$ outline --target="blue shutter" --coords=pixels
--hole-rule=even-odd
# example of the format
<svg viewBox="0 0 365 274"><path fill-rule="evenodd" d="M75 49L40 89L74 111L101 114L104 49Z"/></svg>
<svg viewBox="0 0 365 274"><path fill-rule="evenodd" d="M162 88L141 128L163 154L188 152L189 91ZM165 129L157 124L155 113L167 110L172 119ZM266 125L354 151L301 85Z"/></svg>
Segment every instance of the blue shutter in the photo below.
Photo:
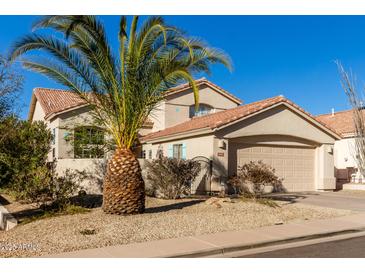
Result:
<svg viewBox="0 0 365 274"><path fill-rule="evenodd" d="M184 142L182 145L182 159L186 159L186 145Z"/></svg>
<svg viewBox="0 0 365 274"><path fill-rule="evenodd" d="M168 145L167 156L169 158L173 158L173 145L171 144Z"/></svg>

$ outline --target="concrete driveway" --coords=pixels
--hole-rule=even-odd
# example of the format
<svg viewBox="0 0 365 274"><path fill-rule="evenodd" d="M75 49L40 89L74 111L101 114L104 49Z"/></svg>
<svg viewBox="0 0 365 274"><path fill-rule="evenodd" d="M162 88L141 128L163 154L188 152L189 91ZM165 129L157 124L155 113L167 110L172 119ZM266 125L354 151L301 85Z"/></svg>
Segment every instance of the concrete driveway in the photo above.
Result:
<svg viewBox="0 0 365 274"><path fill-rule="evenodd" d="M363 197L361 197L358 195L352 195L348 193L334 192L307 192L303 193L295 193L275 194L273 195L274 199L283 200L294 203L299 203L331 208L352 210L355 211L365 211L365 193Z"/></svg>

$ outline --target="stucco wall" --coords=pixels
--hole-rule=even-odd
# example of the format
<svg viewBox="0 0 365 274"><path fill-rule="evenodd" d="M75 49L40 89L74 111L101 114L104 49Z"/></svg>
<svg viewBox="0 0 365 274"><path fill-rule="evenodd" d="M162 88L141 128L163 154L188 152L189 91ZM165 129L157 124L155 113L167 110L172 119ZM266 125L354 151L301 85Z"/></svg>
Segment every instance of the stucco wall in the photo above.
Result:
<svg viewBox="0 0 365 274"><path fill-rule="evenodd" d="M345 138L335 142L334 147L334 155L335 167L338 169L345 169L349 167L357 167L357 165L355 159L356 155L355 148L355 142L354 138Z"/></svg>
<svg viewBox="0 0 365 274"><path fill-rule="evenodd" d="M165 110L165 127L169 127L180 123L189 120L189 112L190 106L194 105L195 102L193 93L191 89L190 89L166 97ZM236 103L205 85L202 85L199 90L199 104L206 104L212 106L216 112L236 107L237 105Z"/></svg>
<svg viewBox="0 0 365 274"><path fill-rule="evenodd" d="M146 151L146 159L149 155L149 150L152 150L152 159L156 158L159 146L161 146L164 156L168 156L168 146L175 144L186 144L186 158L191 159L198 156L202 156L211 159L213 155L213 135L208 135L204 136L201 136L179 140L150 144L143 144L142 149Z"/></svg>
<svg viewBox="0 0 365 274"><path fill-rule="evenodd" d="M33 121L44 121L45 114L39 102L40 101L36 101L36 103L33 115Z"/></svg>
<svg viewBox="0 0 365 274"><path fill-rule="evenodd" d="M154 110L150 113L149 118L153 123L153 124L152 132L158 131L164 129L165 129L165 103L164 101L160 103L159 103Z"/></svg>
<svg viewBox="0 0 365 274"><path fill-rule="evenodd" d="M70 170L74 174L78 174L78 172L84 172L79 176L81 176L79 181L81 186L87 193L92 194L102 194L102 184L106 168L106 159L58 159L56 167L56 172L61 176L65 175L66 169Z"/></svg>
<svg viewBox="0 0 365 274"><path fill-rule="evenodd" d="M246 136L261 135L282 135L293 136L314 142L319 144L326 143L334 144L335 138L331 136L307 120L292 111L285 106L282 105L275 108L273 108L237 123L225 129L223 129L217 134L225 138L234 138Z"/></svg>

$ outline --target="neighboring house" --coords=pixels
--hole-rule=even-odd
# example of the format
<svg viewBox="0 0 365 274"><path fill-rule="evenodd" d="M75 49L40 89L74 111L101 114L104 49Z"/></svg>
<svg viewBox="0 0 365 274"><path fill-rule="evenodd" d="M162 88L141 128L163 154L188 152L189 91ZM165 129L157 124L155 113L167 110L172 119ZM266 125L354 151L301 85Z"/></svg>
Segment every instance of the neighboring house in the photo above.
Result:
<svg viewBox="0 0 365 274"><path fill-rule="evenodd" d="M334 163L336 171L336 177L340 188L341 184L350 182L352 176L355 172L357 168L356 158L355 141L355 130L353 118L353 110L344 110L346 111L334 112L317 116L317 119L323 123L334 129L341 134L341 139L336 141L334 147Z"/></svg>
<svg viewBox="0 0 365 274"><path fill-rule="evenodd" d="M198 160L204 166L203 171L192 187L192 193L219 191L226 186L227 179L236 173L237 167L252 160L262 160L275 168L278 175L283 178L283 187L289 191L333 190L335 186L333 148L335 142L341 138L339 134L287 99L280 96L242 105L242 101L223 89L205 79L198 79L197 83L199 90L199 112L194 112L194 97L191 88L186 83L166 92L164 100L151 115L140 132L141 137L140 158L154 159L161 155L178 158ZM55 158L60 171L67 168L86 169L92 172L96 163L105 162L101 155L89 154L87 145L84 149L76 149L65 140L72 130L79 129L83 126L89 127L90 117L88 106L72 92L38 88L34 90L29 116L29 120L45 120L55 135L52 154L49 159ZM90 137L99 133L90 129Z"/></svg>

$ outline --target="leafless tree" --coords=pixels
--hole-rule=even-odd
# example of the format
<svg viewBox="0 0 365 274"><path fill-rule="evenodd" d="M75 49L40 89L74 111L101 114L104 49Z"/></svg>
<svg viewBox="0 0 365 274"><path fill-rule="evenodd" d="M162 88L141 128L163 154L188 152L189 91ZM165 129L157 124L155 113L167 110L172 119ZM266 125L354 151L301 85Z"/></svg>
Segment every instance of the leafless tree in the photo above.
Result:
<svg viewBox="0 0 365 274"><path fill-rule="evenodd" d="M5 116L8 113L13 110L18 100L19 93L23 86L23 76L17 71L11 65L4 56L0 55L0 118Z"/></svg>
<svg viewBox="0 0 365 274"><path fill-rule="evenodd" d="M341 83L346 95L353 110L353 120L355 132L355 143L354 147L355 151L355 155L353 155L356 162L361 175L365 177L365 131L364 102L363 98L365 93L357 91L356 83L356 79L353 75L351 71L347 72L339 61L336 61L341 80Z"/></svg>

